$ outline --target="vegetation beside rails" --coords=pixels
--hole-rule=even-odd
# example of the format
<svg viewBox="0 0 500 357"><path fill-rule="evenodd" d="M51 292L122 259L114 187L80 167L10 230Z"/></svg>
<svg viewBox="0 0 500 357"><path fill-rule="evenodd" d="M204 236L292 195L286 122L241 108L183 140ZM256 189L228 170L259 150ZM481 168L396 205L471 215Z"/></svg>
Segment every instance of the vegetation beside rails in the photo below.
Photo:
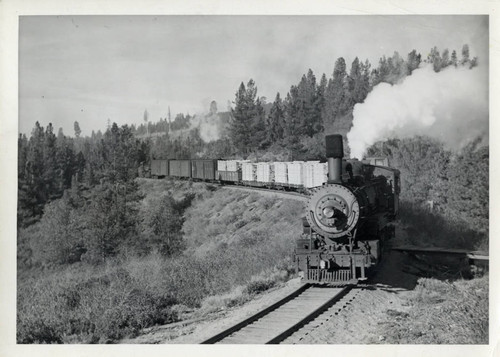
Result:
<svg viewBox="0 0 500 357"><path fill-rule="evenodd" d="M206 312L237 305L289 278L293 272L291 256L296 235L300 230L300 215L302 204L296 201L261 196L255 193L235 192L230 195L209 185L186 182L141 180L138 188L147 193L136 210L140 223L136 238L140 243L131 239L121 242L116 255L107 257L102 261L81 259L75 262L52 260L43 262L44 258L61 257L61 254L47 254L56 251L54 244L48 246L46 253L35 252L21 261L32 262L30 266L22 265L18 272L18 292L17 343L112 343L124 337L136 336L145 327L178 321L186 311L202 308ZM49 214L38 223L38 229L20 230L26 251L41 247L35 240L47 234ZM216 227L225 227L220 233Z"/></svg>
<svg viewBox="0 0 500 357"><path fill-rule="evenodd" d="M407 303L409 308L407 311L387 310L386 320L380 324L380 335L384 337L384 343L395 344L488 344L488 306L489 302L488 295L488 285L489 275L470 280L457 280L452 282L435 279L423 278L419 279L418 284L408 299Z"/></svg>

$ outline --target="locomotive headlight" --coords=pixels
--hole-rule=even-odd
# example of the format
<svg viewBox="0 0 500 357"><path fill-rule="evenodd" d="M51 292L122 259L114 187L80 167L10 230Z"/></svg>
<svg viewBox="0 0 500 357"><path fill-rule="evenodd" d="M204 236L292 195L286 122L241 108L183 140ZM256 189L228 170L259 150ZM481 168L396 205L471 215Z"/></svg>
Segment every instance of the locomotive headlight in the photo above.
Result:
<svg viewBox="0 0 500 357"><path fill-rule="evenodd" d="M333 218L334 214L334 210L333 207L329 206L323 208L322 212L325 217L328 218Z"/></svg>

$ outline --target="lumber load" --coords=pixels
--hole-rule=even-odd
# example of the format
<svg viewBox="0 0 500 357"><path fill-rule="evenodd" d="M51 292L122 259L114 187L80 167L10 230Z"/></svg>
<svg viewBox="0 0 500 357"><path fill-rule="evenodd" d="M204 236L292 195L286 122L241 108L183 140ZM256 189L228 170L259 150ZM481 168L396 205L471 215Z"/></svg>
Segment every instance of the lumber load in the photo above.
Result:
<svg viewBox="0 0 500 357"><path fill-rule="evenodd" d="M243 162L241 165L242 176L242 180L245 181L256 181L256 164L249 162Z"/></svg>
<svg viewBox="0 0 500 357"><path fill-rule="evenodd" d="M274 166L275 183L286 184L288 184L287 163L288 164L287 162L276 162L275 161Z"/></svg>
<svg viewBox="0 0 500 357"><path fill-rule="evenodd" d="M269 183L274 182L275 173L274 170L274 164L272 163L266 162L256 163L256 173L257 179L256 177L257 182Z"/></svg>
<svg viewBox="0 0 500 357"><path fill-rule="evenodd" d="M303 173L304 163L303 161L296 161L287 164L288 176L288 184L293 185L303 185L304 183L304 177Z"/></svg>

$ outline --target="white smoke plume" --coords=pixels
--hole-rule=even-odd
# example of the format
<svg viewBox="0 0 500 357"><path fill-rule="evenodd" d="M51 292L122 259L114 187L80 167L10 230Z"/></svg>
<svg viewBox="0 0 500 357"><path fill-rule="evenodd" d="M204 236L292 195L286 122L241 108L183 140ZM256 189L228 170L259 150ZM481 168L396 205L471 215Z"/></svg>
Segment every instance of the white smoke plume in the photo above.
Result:
<svg viewBox="0 0 500 357"><path fill-rule="evenodd" d="M223 124L220 118L217 114L198 114L190 119L190 129L198 128L202 140L207 143L213 141L220 139L221 133L223 128Z"/></svg>
<svg viewBox="0 0 500 357"><path fill-rule="evenodd" d="M364 102L355 106L353 112L353 126L347 136L351 152L351 157L361 158L369 146L380 140L391 138L403 138L418 135L426 135L441 140L449 149L456 150L461 148L471 140L479 136L483 137L483 143L488 143L488 122L489 118L488 103L488 80L486 67L482 68L455 67L450 66L437 73L433 71L433 66L429 65L414 71L412 75L407 77L399 84L392 86L386 83L382 83L376 86L368 96Z"/></svg>

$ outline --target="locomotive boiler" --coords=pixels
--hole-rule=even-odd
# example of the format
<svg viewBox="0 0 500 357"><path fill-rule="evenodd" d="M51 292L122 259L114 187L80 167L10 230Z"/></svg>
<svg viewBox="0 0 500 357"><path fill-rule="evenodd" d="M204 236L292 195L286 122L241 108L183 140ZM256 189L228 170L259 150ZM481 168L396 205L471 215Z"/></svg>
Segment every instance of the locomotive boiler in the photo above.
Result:
<svg viewBox="0 0 500 357"><path fill-rule="evenodd" d="M342 135L328 135L326 139L326 155L328 159L328 179L326 183L312 192L306 205L302 237L298 239L295 254L296 269L305 281L331 283L340 282L349 282L366 279L369 269L377 265L381 259L383 243L394 234L394 228L391 224L398 212L399 178L399 171L388 167L369 164L356 159L344 160Z"/></svg>

